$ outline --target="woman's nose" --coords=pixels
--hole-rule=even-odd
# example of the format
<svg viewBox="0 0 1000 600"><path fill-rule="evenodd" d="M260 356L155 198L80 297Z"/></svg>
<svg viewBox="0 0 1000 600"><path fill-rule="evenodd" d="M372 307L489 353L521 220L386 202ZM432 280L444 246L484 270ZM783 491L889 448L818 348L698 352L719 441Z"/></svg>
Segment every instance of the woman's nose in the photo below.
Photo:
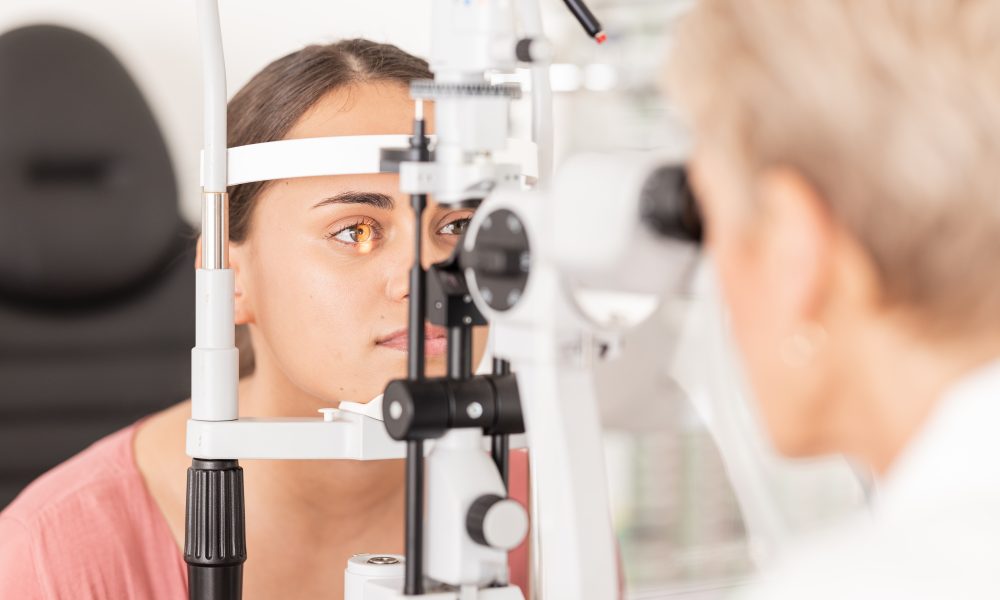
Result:
<svg viewBox="0 0 1000 600"><path fill-rule="evenodd" d="M404 301L408 299L409 293L409 281L410 267L413 261L399 261L390 271L386 287L386 292L389 299L393 301Z"/></svg>
<svg viewBox="0 0 1000 600"><path fill-rule="evenodd" d="M414 241L414 234L413 230L408 230L393 241L395 245L387 286L387 294L390 299L396 301L408 300L410 271L413 265ZM432 238L433 234L425 224L421 241L421 262L425 270L435 263L445 260L451 253L452 249L443 247Z"/></svg>

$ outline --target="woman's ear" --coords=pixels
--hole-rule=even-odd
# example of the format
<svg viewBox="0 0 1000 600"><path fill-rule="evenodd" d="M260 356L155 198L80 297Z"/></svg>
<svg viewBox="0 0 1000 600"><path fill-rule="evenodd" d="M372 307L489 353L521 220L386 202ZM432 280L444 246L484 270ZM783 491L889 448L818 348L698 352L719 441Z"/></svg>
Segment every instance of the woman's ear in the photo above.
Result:
<svg viewBox="0 0 1000 600"><path fill-rule="evenodd" d="M234 318L236 325L242 325L254 322L253 313L250 306L249 300L245 291L246 287L241 279L245 277L241 273L240 265L244 259L245 248L243 244L234 244L230 241L229 248L229 255L230 267L234 272L235 283L234 296L235 307ZM202 236L198 235L196 247L195 269L201 269Z"/></svg>
<svg viewBox="0 0 1000 600"><path fill-rule="evenodd" d="M244 268L248 250L247 243L236 244L229 242L229 258L230 268L234 271L235 285L234 301L235 305L234 320L237 325L253 324L255 320L252 304L252 296L250 292L253 288L249 279L249 271Z"/></svg>

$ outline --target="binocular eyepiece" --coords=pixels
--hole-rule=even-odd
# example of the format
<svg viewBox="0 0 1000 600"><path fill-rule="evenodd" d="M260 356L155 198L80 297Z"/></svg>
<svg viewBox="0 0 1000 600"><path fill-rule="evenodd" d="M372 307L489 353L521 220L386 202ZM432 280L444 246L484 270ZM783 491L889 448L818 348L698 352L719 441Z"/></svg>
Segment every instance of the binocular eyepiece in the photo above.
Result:
<svg viewBox="0 0 1000 600"><path fill-rule="evenodd" d="M690 183L686 165L682 164L663 165L652 171L641 189L639 206L642 220L658 234L668 238L701 245L703 235L703 225L697 201Z"/></svg>

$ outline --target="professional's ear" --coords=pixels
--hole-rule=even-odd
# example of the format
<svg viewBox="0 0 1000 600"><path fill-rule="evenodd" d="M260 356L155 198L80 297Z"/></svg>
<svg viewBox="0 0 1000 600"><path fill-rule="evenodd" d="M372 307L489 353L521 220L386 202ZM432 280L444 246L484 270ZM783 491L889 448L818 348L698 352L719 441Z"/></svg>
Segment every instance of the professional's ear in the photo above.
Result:
<svg viewBox="0 0 1000 600"><path fill-rule="evenodd" d="M789 168L772 168L761 173L758 180L757 198L761 228L756 242L760 248L765 285L773 286L770 296L779 304L775 308L785 321L784 325L791 330L804 324L821 322L829 292L834 288L837 275L835 264L837 224L825 201L815 187L797 171Z"/></svg>
<svg viewBox="0 0 1000 600"><path fill-rule="evenodd" d="M195 258L194 267L196 270L201 268L202 244L202 237L200 234L197 239L196 248L196 254Z"/></svg>

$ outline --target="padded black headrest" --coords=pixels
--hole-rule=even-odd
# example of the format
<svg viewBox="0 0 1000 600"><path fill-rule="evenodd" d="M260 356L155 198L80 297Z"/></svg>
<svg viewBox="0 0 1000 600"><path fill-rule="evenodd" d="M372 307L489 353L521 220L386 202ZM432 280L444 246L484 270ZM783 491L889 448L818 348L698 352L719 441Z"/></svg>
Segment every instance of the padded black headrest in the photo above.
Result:
<svg viewBox="0 0 1000 600"><path fill-rule="evenodd" d="M31 26L0 34L0 301L65 306L114 298L158 275L178 251L179 236L186 228L179 214L175 178L166 145L153 116L135 83L115 56L99 42L79 32L56 26Z"/></svg>

